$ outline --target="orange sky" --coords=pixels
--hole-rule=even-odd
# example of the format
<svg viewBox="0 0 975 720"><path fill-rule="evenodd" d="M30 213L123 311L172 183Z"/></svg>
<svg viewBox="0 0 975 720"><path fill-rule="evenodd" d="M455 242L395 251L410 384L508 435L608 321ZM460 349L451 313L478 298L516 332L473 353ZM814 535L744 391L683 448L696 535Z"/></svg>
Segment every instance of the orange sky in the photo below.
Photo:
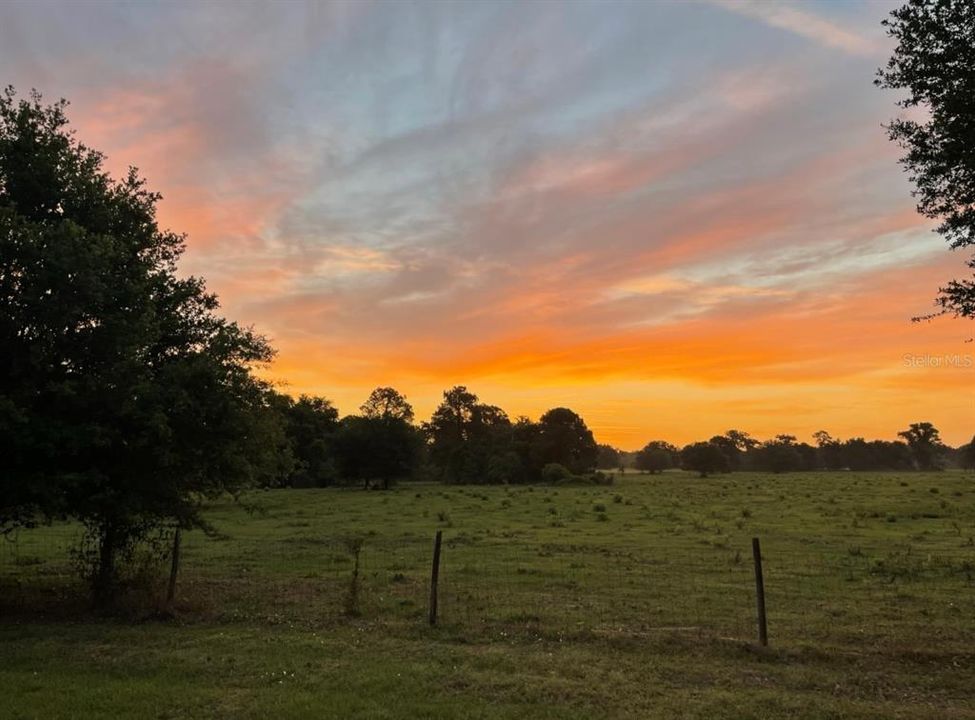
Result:
<svg viewBox="0 0 975 720"><path fill-rule="evenodd" d="M376 385L393 385L407 394L424 420L447 387L462 383L515 417L566 404L581 413L601 440L631 450L654 438L682 443L738 427L762 438L786 431L806 440L819 428L836 435L892 438L912 421L933 421L952 445L967 442L975 431L975 349L972 322L948 319L913 325L909 317L928 312L938 284L964 272L963 256L950 253L913 208L909 185L881 126L895 111L894 96L871 87L871 79L891 48L879 25L888 5L732 3L716 0L702 3L461 5L448 14L438 4L223 6L68 6L54 17L24 3L0 9L0 60L16 87L68 98L80 140L105 151L114 173L136 164L163 197L161 224L189 235L184 271L205 275L229 316L270 336L280 355L268 372L291 392L322 394L352 413Z"/></svg>

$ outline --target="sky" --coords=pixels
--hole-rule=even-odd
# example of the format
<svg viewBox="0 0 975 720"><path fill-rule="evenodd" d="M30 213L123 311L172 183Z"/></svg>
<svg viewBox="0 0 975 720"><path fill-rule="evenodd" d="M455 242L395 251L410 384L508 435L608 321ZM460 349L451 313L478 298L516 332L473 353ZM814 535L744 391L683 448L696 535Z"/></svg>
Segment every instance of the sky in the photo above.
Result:
<svg viewBox="0 0 975 720"><path fill-rule="evenodd" d="M0 4L0 82L70 100L69 116L80 140L103 151L114 174L134 164L161 195L160 223L189 237L181 271L204 276L228 316L269 336L279 355L265 373L290 393L321 394L352 414L375 386L391 385L404 392L424 420L450 386L462 384L515 417L567 405L583 416L600 441L632 450L655 438L683 444L737 427L763 439L786 432L809 442L813 432L892 439L911 422L932 421L952 445L967 442L975 431L975 348L972 322L947 318L917 325L910 317L930 312L938 284L964 274L963 262L915 211L910 184L881 125L896 114L897 94L871 85L893 47L880 24L893 3L699 1L675 2L234 2L14 2Z"/></svg>

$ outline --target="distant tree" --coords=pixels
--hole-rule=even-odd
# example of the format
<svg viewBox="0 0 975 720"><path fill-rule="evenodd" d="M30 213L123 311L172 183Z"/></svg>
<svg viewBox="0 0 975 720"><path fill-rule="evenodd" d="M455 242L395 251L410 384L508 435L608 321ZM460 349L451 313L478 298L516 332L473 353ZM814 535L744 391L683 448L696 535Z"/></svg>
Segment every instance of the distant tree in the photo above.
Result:
<svg viewBox="0 0 975 720"><path fill-rule="evenodd" d="M621 458L620 451L612 446L604 444L599 444L596 467L602 469L616 469L620 466Z"/></svg>
<svg viewBox="0 0 975 720"><path fill-rule="evenodd" d="M913 118L897 118L888 125L889 137L907 151L901 161L915 186L919 213L941 222L937 229L953 249L975 246L975 153L972 149L975 136L975 4L969 0L912 0L894 11L883 23L897 45L885 68L879 70L876 84L884 88L908 91L907 98L897 103L904 108L920 108L924 111ZM937 302L943 312L975 319L975 278L952 281L941 288ZM975 269L974 254L966 263Z"/></svg>
<svg viewBox="0 0 975 720"><path fill-rule="evenodd" d="M813 433L813 437L819 447L822 447L833 444L837 442L826 430L821 430Z"/></svg>
<svg viewBox="0 0 975 720"><path fill-rule="evenodd" d="M361 406L360 411L363 416L369 418L380 418L384 419L393 418L412 423L414 419L414 412L412 406L407 402L406 397L393 388L389 387L377 387L370 395L366 402Z"/></svg>
<svg viewBox="0 0 975 720"><path fill-rule="evenodd" d="M465 463L467 444L470 439L470 430L474 409L478 402L478 397L464 386L457 386L443 393L443 401L434 412L430 421L423 426L430 445L429 454L432 462L442 479L448 482L457 482L461 481Z"/></svg>
<svg viewBox="0 0 975 720"><path fill-rule="evenodd" d="M853 438L841 443L839 451L841 460L841 467L857 471L876 470L889 470L894 471L914 469L915 465L911 451L907 444L900 442L891 442L878 440L867 441L862 438Z"/></svg>
<svg viewBox="0 0 975 720"><path fill-rule="evenodd" d="M904 438L910 448L918 469L923 470L937 470L942 469L941 462L941 457L944 447L938 430L929 422L912 423L907 430L899 432L898 436Z"/></svg>
<svg viewBox="0 0 975 720"><path fill-rule="evenodd" d="M444 392L444 399L423 429L428 438L430 458L439 475L444 481L453 483L466 482L478 483L489 482L488 470L491 459L512 449L512 424L504 411L497 407L480 403L478 397L463 386L457 386Z"/></svg>
<svg viewBox="0 0 975 720"><path fill-rule="evenodd" d="M732 429L721 435L712 437L709 442L720 448L728 460L726 472L736 471L742 469L746 456L760 444L746 432Z"/></svg>
<svg viewBox="0 0 975 720"><path fill-rule="evenodd" d="M758 456L756 462L759 469L777 473L790 472L803 469L803 459L796 441L796 437L791 435L778 435L774 440L766 441L756 451Z"/></svg>
<svg viewBox="0 0 975 720"><path fill-rule="evenodd" d="M749 433L733 429L727 431L724 437L731 441L739 451L746 452L758 446L760 442L751 437Z"/></svg>
<svg viewBox="0 0 975 720"><path fill-rule="evenodd" d="M285 426L294 460L294 467L288 479L288 485L299 487L311 487L331 485L336 479L337 471L332 443L339 426L337 409L325 398L301 395L297 401L284 400Z"/></svg>
<svg viewBox="0 0 975 720"><path fill-rule="evenodd" d="M567 408L553 408L540 417L538 433L536 439L537 455L544 464L553 463L561 464L574 474L580 474L592 471L595 467L598 454L598 448L592 433L579 415Z"/></svg>
<svg viewBox="0 0 975 720"><path fill-rule="evenodd" d="M636 454L635 467L639 470L653 474L676 467L680 464L680 451L673 445L664 441L651 441Z"/></svg>
<svg viewBox="0 0 975 720"><path fill-rule="evenodd" d="M103 155L79 143L68 128L64 101L46 106L38 93L19 101L9 87L0 98L0 298L0 452L5 468L0 477L0 530L57 516L81 520L97 547L92 585L96 602L110 602L116 589L120 560L133 545L161 526L205 527L203 500L252 485L276 483L290 462L281 414L271 388L252 374L252 367L269 361L273 352L264 338L217 315L218 301L199 278L176 276L176 264L184 249L184 236L158 229L155 209L160 196L148 190L134 168L118 181L106 174Z"/></svg>
<svg viewBox="0 0 975 720"><path fill-rule="evenodd" d="M540 430L539 425L526 417L522 416L517 418L510 428L510 440L511 448L519 458L521 469L521 473L518 482L527 482L536 481L541 478L541 474L544 463L539 453L539 448L537 440Z"/></svg>
<svg viewBox="0 0 975 720"><path fill-rule="evenodd" d="M975 436L973 436L971 442L961 447L961 465L963 469L975 470Z"/></svg>
<svg viewBox="0 0 975 720"><path fill-rule="evenodd" d="M333 445L341 474L349 481L361 482L367 490L375 480L384 489L388 489L393 481L408 477L415 471L419 458L421 439L417 430L401 417L349 416L343 419L333 441Z"/></svg>
<svg viewBox="0 0 975 720"><path fill-rule="evenodd" d="M732 440L725 436L718 435L711 438L708 442L717 447L724 453L727 461L725 472L729 472L739 470L741 466L741 458L742 452Z"/></svg>
<svg viewBox="0 0 975 720"><path fill-rule="evenodd" d="M727 457L720 447L709 442L697 442L684 447L680 453L682 468L700 473L701 478L717 472L726 472L728 467Z"/></svg>
<svg viewBox="0 0 975 720"><path fill-rule="evenodd" d="M812 434L817 444L820 465L829 470L835 470L844 467L841 456L841 442L833 437L823 429Z"/></svg>

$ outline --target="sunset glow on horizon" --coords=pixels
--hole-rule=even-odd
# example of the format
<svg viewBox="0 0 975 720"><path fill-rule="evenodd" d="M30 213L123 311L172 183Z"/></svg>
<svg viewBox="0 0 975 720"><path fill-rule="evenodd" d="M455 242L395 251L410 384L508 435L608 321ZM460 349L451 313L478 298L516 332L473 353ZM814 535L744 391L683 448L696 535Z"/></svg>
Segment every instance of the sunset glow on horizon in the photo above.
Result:
<svg viewBox="0 0 975 720"><path fill-rule="evenodd" d="M911 422L932 421L952 446L970 441L975 427L975 325L964 320L909 321L932 310L938 286L964 273L964 255L953 253L914 208L910 185L882 125L897 113L896 96L871 84L892 48L880 24L893 4L712 2L679 3L428 3L71 5L15 4L6 8L0 39L4 84L70 100L69 116L81 142L105 152L113 175L134 164L160 194L160 225L188 235L181 271L204 276L229 317L268 336L279 354L266 373L288 392L325 395L345 414L354 412L376 385L396 386L426 420L446 389L460 383L514 417L565 405L581 413L600 441L633 450L655 438L682 444L738 428L762 439L786 432L810 443L813 432L892 439Z"/></svg>

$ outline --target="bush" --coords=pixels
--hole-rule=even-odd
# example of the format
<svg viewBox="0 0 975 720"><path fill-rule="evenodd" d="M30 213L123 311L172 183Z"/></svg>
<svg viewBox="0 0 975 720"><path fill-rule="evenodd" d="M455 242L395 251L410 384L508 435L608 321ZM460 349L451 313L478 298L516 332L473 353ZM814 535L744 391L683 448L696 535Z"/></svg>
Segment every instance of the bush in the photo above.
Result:
<svg viewBox="0 0 975 720"><path fill-rule="evenodd" d="M566 467L558 463L548 463L543 467L541 476L544 483L560 483L572 480L574 476Z"/></svg>

